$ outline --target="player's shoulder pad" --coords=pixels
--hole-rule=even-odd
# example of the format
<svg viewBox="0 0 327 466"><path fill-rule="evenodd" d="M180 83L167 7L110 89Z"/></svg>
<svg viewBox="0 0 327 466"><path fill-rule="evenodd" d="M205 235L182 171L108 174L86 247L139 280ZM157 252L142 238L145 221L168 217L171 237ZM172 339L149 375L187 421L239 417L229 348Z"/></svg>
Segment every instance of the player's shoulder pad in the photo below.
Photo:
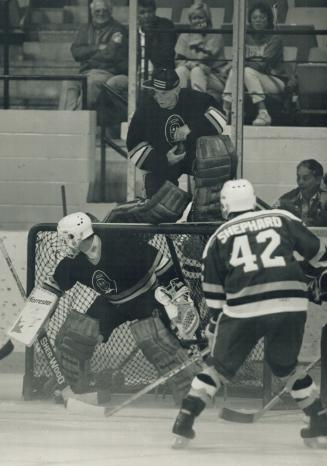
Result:
<svg viewBox="0 0 327 466"><path fill-rule="evenodd" d="M280 216L285 217L286 219L295 221L300 223L303 224L303 221L298 217L292 213L286 210L282 209L271 209L270 212L277 214Z"/></svg>

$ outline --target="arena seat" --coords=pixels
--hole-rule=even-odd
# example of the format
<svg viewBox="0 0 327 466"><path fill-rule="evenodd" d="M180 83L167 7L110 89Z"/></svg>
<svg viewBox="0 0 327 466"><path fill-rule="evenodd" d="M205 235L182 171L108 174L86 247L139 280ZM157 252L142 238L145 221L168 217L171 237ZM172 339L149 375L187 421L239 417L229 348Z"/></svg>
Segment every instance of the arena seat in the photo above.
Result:
<svg viewBox="0 0 327 466"><path fill-rule="evenodd" d="M157 7L156 11L156 15L160 17L163 17L171 20L172 19L173 9L172 7Z"/></svg>
<svg viewBox="0 0 327 466"><path fill-rule="evenodd" d="M115 19L120 22L124 24L128 24L129 16L129 7L127 6L113 6L113 9L112 14Z"/></svg>
<svg viewBox="0 0 327 466"><path fill-rule="evenodd" d="M327 64L327 50L326 48L318 47L314 47L309 50L308 62L326 62Z"/></svg>
<svg viewBox="0 0 327 466"><path fill-rule="evenodd" d="M293 25L305 25L312 24L315 29L327 29L327 5L326 8L302 7L295 7L289 8L286 18L286 24ZM319 47L327 47L327 36L323 35L317 35L317 39Z"/></svg>
<svg viewBox="0 0 327 466"><path fill-rule="evenodd" d="M327 122L327 63L314 63L301 63L297 65L297 71L299 91L298 98L300 113L300 122L313 121L319 119L321 123L326 124Z"/></svg>

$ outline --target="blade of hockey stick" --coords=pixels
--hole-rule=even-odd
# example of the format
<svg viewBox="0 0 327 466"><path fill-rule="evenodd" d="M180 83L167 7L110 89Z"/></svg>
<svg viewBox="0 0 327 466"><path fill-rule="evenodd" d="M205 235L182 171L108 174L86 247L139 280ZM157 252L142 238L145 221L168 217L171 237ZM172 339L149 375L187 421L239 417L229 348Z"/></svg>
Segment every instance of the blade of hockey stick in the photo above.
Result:
<svg viewBox="0 0 327 466"><path fill-rule="evenodd" d="M270 400L263 408L254 412L249 412L249 413L238 411L225 407L221 410L220 417L223 419L231 422L244 423L253 423L259 420L264 414L275 406L279 401L282 395L290 391L295 378L305 374L320 361L320 357L319 357L308 365L307 367L299 369L292 378L277 395Z"/></svg>
<svg viewBox="0 0 327 466"><path fill-rule="evenodd" d="M142 389L114 408L97 406L91 405L75 399L68 399L66 405L67 411L74 413L98 416L102 416L109 417L115 414L155 388L165 382L178 373L204 357L210 352L209 348L206 348L197 355L184 362Z"/></svg>

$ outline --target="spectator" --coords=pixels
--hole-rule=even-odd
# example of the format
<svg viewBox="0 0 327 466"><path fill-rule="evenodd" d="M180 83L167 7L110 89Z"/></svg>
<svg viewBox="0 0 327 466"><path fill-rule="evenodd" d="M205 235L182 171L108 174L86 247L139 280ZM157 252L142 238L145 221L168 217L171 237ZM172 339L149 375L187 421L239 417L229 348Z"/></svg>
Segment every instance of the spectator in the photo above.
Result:
<svg viewBox="0 0 327 466"><path fill-rule="evenodd" d="M196 1L189 9L188 15L191 27L197 28L200 32L184 33L180 34L175 48L176 54L176 71L179 76L182 89L190 84L191 88L201 91L211 93L217 100L221 100L222 93L224 89L227 76L230 66L226 61L224 53L224 42L222 34L214 34L201 32L202 29L212 28L211 12L207 4L201 1Z"/></svg>
<svg viewBox="0 0 327 466"><path fill-rule="evenodd" d="M98 104L98 99L104 83L119 93L125 93L127 96L128 82L128 34L126 28L112 17L112 6L110 0L95 0L90 4L91 18L91 23L87 25L82 25L71 47L72 54L75 60L80 63L80 73L87 75L88 105L88 109L96 109ZM74 110L81 108L80 83L77 81L68 81L63 83L63 88L59 106L60 109Z"/></svg>
<svg viewBox="0 0 327 466"><path fill-rule="evenodd" d="M297 188L290 191L281 196L274 206L289 211L301 219L308 226L327 226L327 192L322 189L323 169L322 165L314 159L308 159L300 162L297 167Z"/></svg>
<svg viewBox="0 0 327 466"><path fill-rule="evenodd" d="M169 19L156 16L156 4L155 0L139 0L138 5L139 38L141 66L141 72L145 70L148 59L153 68L175 68L175 52L176 36L174 23ZM165 29L169 31L160 31ZM153 30L158 28L158 31Z"/></svg>
<svg viewBox="0 0 327 466"><path fill-rule="evenodd" d="M127 135L127 146L130 159L139 168L145 171L145 189L147 197L151 197L168 179L177 186L179 177L184 173L193 174L193 164L195 157L197 139L201 136L207 136L221 133L225 124L224 116L220 113L216 100L210 95L191 89L180 89L178 74L172 69L155 69L151 80L144 82L143 87L153 91L139 105L132 118Z"/></svg>
<svg viewBox="0 0 327 466"><path fill-rule="evenodd" d="M271 117L267 109L265 101L266 94L282 94L285 90L286 84L289 80L283 62L283 44L280 36L272 34L267 34L264 30L274 30L274 24L273 15L271 7L263 2L256 2L250 9L248 13L249 32L246 36L245 55L244 83L253 103L257 109L257 115L252 124L256 126L265 126L271 124ZM232 69L227 80L224 92L224 108L228 115L231 109L232 93Z"/></svg>

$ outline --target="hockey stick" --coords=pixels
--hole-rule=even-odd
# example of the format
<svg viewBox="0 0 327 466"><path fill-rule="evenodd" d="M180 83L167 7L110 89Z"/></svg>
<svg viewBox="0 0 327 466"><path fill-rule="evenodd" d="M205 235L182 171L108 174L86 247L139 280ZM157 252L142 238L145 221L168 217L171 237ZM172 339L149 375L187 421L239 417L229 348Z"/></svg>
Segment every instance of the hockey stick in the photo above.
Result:
<svg viewBox="0 0 327 466"><path fill-rule="evenodd" d="M210 352L209 348L205 348L196 356L191 357L188 361L185 361L171 370L166 374L161 376L156 380L136 393L119 405L112 409L108 407L102 407L88 404L71 398L67 400L66 408L72 413L89 415L110 417L115 414L141 397L154 389L158 386L166 382L171 378L194 363L201 359Z"/></svg>
<svg viewBox="0 0 327 466"><path fill-rule="evenodd" d="M50 368L56 379L58 385L61 390L67 387L67 383L64 376L59 362L56 356L52 345L45 330L44 330L39 334L37 339L48 363ZM25 290L18 275L9 255L2 238L0 238L0 249L5 260L10 270L21 295L24 300L26 300L26 295Z"/></svg>
<svg viewBox="0 0 327 466"><path fill-rule="evenodd" d="M224 407L220 413L220 417L225 420L232 422L245 423L253 423L259 420L264 414L275 406L280 400L282 395L291 391L294 381L300 376L305 374L320 361L321 358L319 357L304 368L298 369L295 373L286 384L282 390L274 397L261 409L251 413L247 413L234 410Z"/></svg>
<svg viewBox="0 0 327 466"><path fill-rule="evenodd" d="M67 214L67 209L66 194L65 185L61 185L61 195L63 211L63 215L66 216Z"/></svg>

